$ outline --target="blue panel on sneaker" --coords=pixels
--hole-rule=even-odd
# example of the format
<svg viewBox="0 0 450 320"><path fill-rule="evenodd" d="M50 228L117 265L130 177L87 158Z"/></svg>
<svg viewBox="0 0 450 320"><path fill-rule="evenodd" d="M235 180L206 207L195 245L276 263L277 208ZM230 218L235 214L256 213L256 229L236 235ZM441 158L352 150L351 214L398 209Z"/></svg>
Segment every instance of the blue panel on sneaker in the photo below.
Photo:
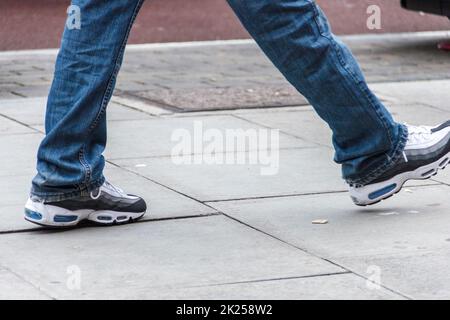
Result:
<svg viewBox="0 0 450 320"><path fill-rule="evenodd" d="M55 215L54 218L54 222L72 222L77 220L78 216L72 215L67 216L63 215Z"/></svg>
<svg viewBox="0 0 450 320"><path fill-rule="evenodd" d="M371 193L370 195L369 193L369 199L375 199L390 192L396 188L397 186L398 185L394 183L381 189Z"/></svg>
<svg viewBox="0 0 450 320"><path fill-rule="evenodd" d="M25 213L26 217L27 217L34 220L40 220L42 219L42 215L39 213L25 208Z"/></svg>

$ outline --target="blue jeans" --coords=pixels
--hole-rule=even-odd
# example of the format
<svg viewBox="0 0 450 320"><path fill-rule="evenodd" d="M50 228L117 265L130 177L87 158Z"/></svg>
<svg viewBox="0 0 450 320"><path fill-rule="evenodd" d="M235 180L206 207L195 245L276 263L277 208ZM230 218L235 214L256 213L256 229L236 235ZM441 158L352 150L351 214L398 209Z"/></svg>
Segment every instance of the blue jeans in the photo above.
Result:
<svg viewBox="0 0 450 320"><path fill-rule="evenodd" d="M368 87L357 63L348 48L332 34L325 16L313 0L227 0L243 24L261 48L294 87L307 98L323 120L327 122L332 131L336 162L342 164L343 177L350 183L363 185L376 178L395 164L397 158L401 156L407 137L407 129L393 120L390 114ZM48 100L45 124L46 134L38 150L37 175L33 180L31 194L45 201L56 201L88 193L104 182L103 169L106 161L102 155L106 144L106 108L111 97L122 61L125 47L132 24L144 0L73 0L72 4L81 7L81 29L66 28L56 63L55 74Z"/></svg>

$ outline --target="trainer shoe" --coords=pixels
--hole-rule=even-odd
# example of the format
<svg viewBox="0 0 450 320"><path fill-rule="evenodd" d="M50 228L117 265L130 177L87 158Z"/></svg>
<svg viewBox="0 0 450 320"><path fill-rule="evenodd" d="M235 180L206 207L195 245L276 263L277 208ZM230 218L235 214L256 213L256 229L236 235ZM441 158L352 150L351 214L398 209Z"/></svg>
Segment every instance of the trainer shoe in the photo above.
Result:
<svg viewBox="0 0 450 320"><path fill-rule="evenodd" d="M404 183L409 180L421 180L428 179L437 173L440 169L444 169L450 163L450 121L436 127L420 126L411 126L407 125L408 131L408 139L402 156L395 166L373 181L366 185L362 186L349 185L349 189L351 197L355 204L361 206L371 205L388 198L400 191Z"/></svg>
<svg viewBox="0 0 450 320"><path fill-rule="evenodd" d="M26 220L39 225L51 227L72 227L84 220L92 221L99 224L106 225L120 224L132 222L142 217L145 213L147 208L144 200L137 196L127 194L122 190L105 181L103 185L93 191L87 196L83 196L71 199L55 202L40 202L30 198L25 205L25 218Z"/></svg>

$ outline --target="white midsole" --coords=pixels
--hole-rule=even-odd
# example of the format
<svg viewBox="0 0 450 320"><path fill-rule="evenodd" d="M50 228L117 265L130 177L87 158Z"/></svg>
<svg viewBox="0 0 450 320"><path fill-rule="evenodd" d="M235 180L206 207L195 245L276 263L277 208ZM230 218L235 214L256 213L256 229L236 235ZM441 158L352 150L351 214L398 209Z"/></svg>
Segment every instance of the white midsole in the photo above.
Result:
<svg viewBox="0 0 450 320"><path fill-rule="evenodd" d="M411 180L423 180L429 178L436 173L439 169L443 169L450 162L448 161L443 162L446 158L450 160L450 152L437 161L425 166L420 167L413 171L405 172L385 181L365 186L358 188L350 187L349 192L355 204L362 205L367 205L375 203L392 195L398 192L406 181ZM368 196L391 185L395 184L395 188L372 199Z"/></svg>
<svg viewBox="0 0 450 320"><path fill-rule="evenodd" d="M134 220L139 218L146 212L123 212L104 210L99 210L99 211L87 209L71 211L60 207L49 205L39 202L35 202L30 199L26 202L25 208L32 212L38 213L41 217L38 219L26 215L24 219L40 224L50 226L64 226L68 227L77 225L81 220L88 220L103 224L111 224L115 222L119 223L128 221L130 218ZM55 216L69 218L67 217L77 216L76 220L66 222L62 221L55 222Z"/></svg>

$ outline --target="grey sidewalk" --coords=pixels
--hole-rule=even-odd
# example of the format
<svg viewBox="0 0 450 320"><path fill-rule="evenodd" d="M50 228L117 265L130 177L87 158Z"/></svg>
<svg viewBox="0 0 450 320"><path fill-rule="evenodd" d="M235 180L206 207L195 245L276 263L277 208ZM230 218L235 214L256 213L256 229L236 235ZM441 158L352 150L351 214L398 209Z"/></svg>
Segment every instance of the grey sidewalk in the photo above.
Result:
<svg viewBox="0 0 450 320"><path fill-rule="evenodd" d="M150 213L138 224L110 228L88 227L62 232L44 230L23 221L22 212L35 164L35 152L43 133L43 114L55 56L52 52L32 52L16 54L0 54L0 190L0 217L0 298L84 299L97 298L175 298L198 299L211 298L252 299L371 299L450 298L450 277L447 271L450 260L450 203L450 169L431 180L411 183L396 197L368 209L359 209L353 205L340 178L339 167L333 163L329 131L302 97L293 91L251 42L226 42L212 44L130 47L118 85L118 90L108 110L109 134L106 176L114 183L133 193L138 193L150 202ZM444 34L426 34L346 39L362 62L372 87L399 120L414 124L433 124L450 119L450 62L448 54L434 49L435 43ZM176 165L171 157L173 132L178 129L192 130L199 120L206 129L280 129L280 165L278 175L263 176L256 165ZM328 219L328 224L311 224L315 219ZM73 286L73 279L78 276L80 287ZM224 147L220 154L233 152Z"/></svg>

